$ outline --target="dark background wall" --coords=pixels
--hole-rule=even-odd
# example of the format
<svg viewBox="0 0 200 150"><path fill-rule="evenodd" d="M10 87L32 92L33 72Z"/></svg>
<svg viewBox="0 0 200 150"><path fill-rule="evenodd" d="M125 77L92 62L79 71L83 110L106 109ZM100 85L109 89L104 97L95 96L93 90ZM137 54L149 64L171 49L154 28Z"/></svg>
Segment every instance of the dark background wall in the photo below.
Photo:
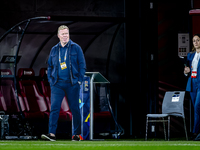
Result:
<svg viewBox="0 0 200 150"><path fill-rule="evenodd" d="M166 1L162 0L164 1L159 2L158 9L158 56L159 76L159 80L162 81L181 87L185 87L185 83L182 72L183 72L183 65L178 57L178 33L190 33L191 28L191 24L190 20L189 11L191 9L191 5L190 1Z"/></svg>
<svg viewBox="0 0 200 150"><path fill-rule="evenodd" d="M55 15L62 16L83 16L104 17L123 17L125 16L125 12L124 10L125 4L124 0L108 0L110 1L104 0L77 0L73 1L67 0L28 0L30 1L22 0L2 0L1 3L0 7L0 11L1 15L0 20L1 25L0 26L3 30L7 30L15 24L21 21L32 17L41 16Z"/></svg>
<svg viewBox="0 0 200 150"><path fill-rule="evenodd" d="M136 137L144 137L145 133L145 117L147 113L156 113L161 112L161 106L164 92L159 89L165 88L165 90L178 90L173 86L176 86L182 89L185 89L187 78L184 77L183 72L183 64L178 57L178 33L190 33L192 27L190 18L189 14L189 10L192 9L191 2L193 1L187 0L179 0L175 1L171 0L138 0L135 7L136 8L135 12L136 16L134 20L130 26L134 26L136 23L136 28L130 30L132 35L134 35L135 44L133 50L138 58L128 54L130 53L130 49L127 49L127 61L134 57L134 64L132 68L136 69L138 71L135 75L139 82L132 81L131 84L138 88L135 90L137 94L139 99L135 99L132 101L133 105L133 116L134 120L133 127L133 135ZM172 129L172 134L177 133L176 135L180 134L184 131L181 125L179 126L174 123ZM164 87L159 82L163 82L171 85L168 87ZM131 45L128 40L127 47L129 47L128 43ZM126 16L130 15L128 12ZM188 116L188 110L186 114ZM139 107L141 109L136 109ZM185 105L188 107L188 104ZM189 122L189 119L186 121ZM128 29L128 22L127 27Z"/></svg>

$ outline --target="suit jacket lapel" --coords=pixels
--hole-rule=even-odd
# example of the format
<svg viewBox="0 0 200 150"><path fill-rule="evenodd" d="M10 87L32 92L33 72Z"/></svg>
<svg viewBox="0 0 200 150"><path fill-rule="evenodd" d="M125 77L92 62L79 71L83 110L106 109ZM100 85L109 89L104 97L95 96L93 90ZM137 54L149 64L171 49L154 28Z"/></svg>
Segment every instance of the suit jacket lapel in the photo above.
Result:
<svg viewBox="0 0 200 150"><path fill-rule="evenodd" d="M192 62L194 57L196 53L197 52L191 54L191 59L189 60L191 60L190 64L190 68L192 68Z"/></svg>
<svg viewBox="0 0 200 150"><path fill-rule="evenodd" d="M200 61L198 61L198 65L197 67L198 69L200 65ZM200 59L199 58L199 60L200 60Z"/></svg>

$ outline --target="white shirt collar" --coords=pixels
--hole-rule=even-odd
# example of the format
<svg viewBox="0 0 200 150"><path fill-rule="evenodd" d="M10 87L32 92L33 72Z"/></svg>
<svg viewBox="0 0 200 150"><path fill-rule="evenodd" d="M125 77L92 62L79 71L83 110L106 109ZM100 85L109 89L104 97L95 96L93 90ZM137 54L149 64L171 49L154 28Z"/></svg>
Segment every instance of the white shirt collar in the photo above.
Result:
<svg viewBox="0 0 200 150"><path fill-rule="evenodd" d="M198 53L196 52L192 62L192 71L197 71L198 64L200 56L200 53Z"/></svg>

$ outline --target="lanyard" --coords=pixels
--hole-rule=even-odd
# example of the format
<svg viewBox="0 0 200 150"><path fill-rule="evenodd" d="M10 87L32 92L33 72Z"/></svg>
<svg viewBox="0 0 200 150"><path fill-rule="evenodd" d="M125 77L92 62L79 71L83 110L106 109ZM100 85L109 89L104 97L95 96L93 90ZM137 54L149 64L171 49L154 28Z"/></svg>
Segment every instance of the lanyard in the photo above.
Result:
<svg viewBox="0 0 200 150"><path fill-rule="evenodd" d="M64 63L66 60L67 54L69 45L68 43L67 47L64 58ZM61 63L60 48L60 45L59 48L59 63Z"/></svg>

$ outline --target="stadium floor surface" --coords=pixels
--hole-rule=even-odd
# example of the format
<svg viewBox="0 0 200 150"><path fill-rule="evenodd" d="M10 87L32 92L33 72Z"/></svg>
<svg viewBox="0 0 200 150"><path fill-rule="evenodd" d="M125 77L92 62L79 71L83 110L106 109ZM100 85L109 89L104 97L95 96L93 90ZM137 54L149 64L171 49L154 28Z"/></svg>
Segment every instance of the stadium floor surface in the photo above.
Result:
<svg viewBox="0 0 200 150"><path fill-rule="evenodd" d="M43 141L37 140L39 141L10 141L6 140L4 141L0 141L0 149L10 150L13 149L34 150L45 150L45 149L49 150L54 149L52 150L63 149L68 149L72 150L77 149L81 149L108 150L112 150L110 149L119 150L130 150L128 149L134 150L132 149L139 150L189 150L196 150L200 148L200 142L190 141L145 141L125 140L115 140L95 141L85 141L75 142L67 140L59 140L55 142Z"/></svg>

